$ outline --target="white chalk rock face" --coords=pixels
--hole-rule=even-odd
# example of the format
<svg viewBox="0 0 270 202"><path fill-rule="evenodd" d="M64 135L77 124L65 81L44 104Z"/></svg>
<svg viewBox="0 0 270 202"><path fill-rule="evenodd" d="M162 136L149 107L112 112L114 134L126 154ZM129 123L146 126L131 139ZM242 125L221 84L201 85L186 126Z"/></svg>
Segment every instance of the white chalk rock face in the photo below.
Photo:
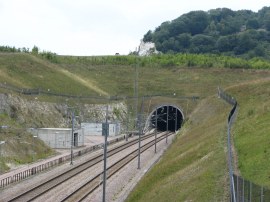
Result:
<svg viewBox="0 0 270 202"><path fill-rule="evenodd" d="M156 54L159 53L156 49L155 44L151 42L144 42L142 39L141 42L139 46L139 55L142 56L147 56L152 54Z"/></svg>

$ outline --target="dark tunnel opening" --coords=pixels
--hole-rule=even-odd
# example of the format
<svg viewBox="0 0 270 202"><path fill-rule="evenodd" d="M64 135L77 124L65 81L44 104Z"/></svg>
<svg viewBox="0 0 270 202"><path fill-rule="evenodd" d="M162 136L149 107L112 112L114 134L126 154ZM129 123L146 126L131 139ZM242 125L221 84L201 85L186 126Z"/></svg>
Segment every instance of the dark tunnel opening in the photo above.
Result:
<svg viewBox="0 0 270 202"><path fill-rule="evenodd" d="M158 131L170 131L174 132L179 130L181 127L184 119L182 111L177 108L178 107L167 105L169 106L164 105L159 107L155 110L154 111L151 116L151 122L152 128L157 128Z"/></svg>

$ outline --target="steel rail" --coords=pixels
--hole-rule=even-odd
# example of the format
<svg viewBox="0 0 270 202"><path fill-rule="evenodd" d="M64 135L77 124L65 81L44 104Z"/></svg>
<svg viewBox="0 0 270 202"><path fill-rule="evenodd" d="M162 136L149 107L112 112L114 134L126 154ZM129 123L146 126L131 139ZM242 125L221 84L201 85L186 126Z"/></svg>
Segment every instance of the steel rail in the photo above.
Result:
<svg viewBox="0 0 270 202"><path fill-rule="evenodd" d="M61 200L61 202L68 201L81 201L85 200L87 196L88 196L104 182L100 180L100 176L104 173L102 172L101 172L86 182L77 189L71 193ZM107 168L108 175L107 176L107 180L111 177L116 173L122 168L138 156L138 148L128 154ZM141 147L141 153L142 153L147 150L155 144L155 140L152 140ZM175 133L166 133L161 136L157 138L157 142L159 142L169 136Z"/></svg>
<svg viewBox="0 0 270 202"><path fill-rule="evenodd" d="M56 176L54 176L50 178L46 181L22 193L20 193L7 201L29 201L33 200L43 194L44 194L57 186L62 183L70 179L86 169L88 169L103 160L103 154L97 154L86 161ZM138 143L139 139L135 139L128 142L124 144L111 149L108 152L108 157L110 157L133 145ZM143 137L143 141L154 136L154 132Z"/></svg>

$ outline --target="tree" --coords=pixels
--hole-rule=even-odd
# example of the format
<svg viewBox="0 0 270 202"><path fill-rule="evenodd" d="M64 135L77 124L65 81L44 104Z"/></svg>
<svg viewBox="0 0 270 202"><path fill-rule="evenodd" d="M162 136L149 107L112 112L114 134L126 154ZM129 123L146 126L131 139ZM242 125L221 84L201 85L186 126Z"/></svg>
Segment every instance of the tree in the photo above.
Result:
<svg viewBox="0 0 270 202"><path fill-rule="evenodd" d="M261 45L259 45L255 47L254 50L255 56L259 56L262 57L266 55L265 50L265 48Z"/></svg>
<svg viewBox="0 0 270 202"><path fill-rule="evenodd" d="M220 21L222 18L221 13L222 9L220 8L216 9L212 9L208 11L209 15L210 15L210 19L212 19L215 23L220 22Z"/></svg>
<svg viewBox="0 0 270 202"><path fill-rule="evenodd" d="M31 53L32 51L32 55L33 54L37 55L39 52L39 48L36 46L35 45L32 49Z"/></svg>
<svg viewBox="0 0 270 202"><path fill-rule="evenodd" d="M190 42L191 38L192 38L190 34L186 33L185 33L178 35L176 39L179 43L180 48L184 48L184 49L189 47L190 46Z"/></svg>
<svg viewBox="0 0 270 202"><path fill-rule="evenodd" d="M227 52L232 50L233 48L234 43L230 43L233 41L229 38L231 37L226 36L222 36L217 40L216 45L216 46L219 52Z"/></svg>
<svg viewBox="0 0 270 202"><path fill-rule="evenodd" d="M171 21L164 22L153 31L149 30L144 36L143 41L151 41L155 43L157 50L164 53L173 52L213 53L222 53L239 55L244 56L250 55L248 56L265 55L262 57L266 57L270 51L270 7L264 7L257 13L250 10L245 10L233 11L227 8L221 8L209 10L208 12L200 11L192 11L181 16Z"/></svg>
<svg viewBox="0 0 270 202"><path fill-rule="evenodd" d="M240 35L237 38L237 45L234 49L235 54L237 55L242 54L247 52L256 46L257 44L250 36L248 33L244 33Z"/></svg>
<svg viewBox="0 0 270 202"><path fill-rule="evenodd" d="M270 18L269 20L270 7L263 7L262 9L258 11L258 19L261 24L261 26L267 29L268 30L269 30L268 27L269 29L268 25L269 27L269 22Z"/></svg>
<svg viewBox="0 0 270 202"><path fill-rule="evenodd" d="M176 49L175 45L175 41L173 37L169 38L168 40L166 40L162 43L163 49L167 50L165 52L171 51L175 51Z"/></svg>
<svg viewBox="0 0 270 202"><path fill-rule="evenodd" d="M264 27L268 30L266 31L270 31L270 11L269 11L265 14L264 19Z"/></svg>
<svg viewBox="0 0 270 202"><path fill-rule="evenodd" d="M170 25L169 30L171 34L171 35L176 36L179 34L184 33L188 31L188 28L185 22L180 18L177 19L172 21L172 23Z"/></svg>
<svg viewBox="0 0 270 202"><path fill-rule="evenodd" d="M257 19L258 18L251 18L253 19L249 19L246 24L247 29L258 29L259 27L259 23Z"/></svg>
<svg viewBox="0 0 270 202"><path fill-rule="evenodd" d="M226 8L222 8L221 11L221 15L220 13L221 17L221 18L225 19L226 18L235 16L234 10L233 12L231 9Z"/></svg>
<svg viewBox="0 0 270 202"><path fill-rule="evenodd" d="M22 52L27 53L29 53L29 48L27 48L23 47L22 50Z"/></svg>
<svg viewBox="0 0 270 202"><path fill-rule="evenodd" d="M155 35L153 35L152 39L154 43L158 42L162 43L163 41L168 39L170 35L169 31L165 29L161 29L161 30L155 33Z"/></svg>
<svg viewBox="0 0 270 202"><path fill-rule="evenodd" d="M203 11L192 11L187 14L186 15L187 18L189 18L189 23L188 25L189 31L191 34L192 35L201 34L206 28L208 26L209 20L207 13Z"/></svg>
<svg viewBox="0 0 270 202"><path fill-rule="evenodd" d="M143 40L145 42L151 42L152 40L152 31L150 30L144 35Z"/></svg>
<svg viewBox="0 0 270 202"><path fill-rule="evenodd" d="M214 20L211 21L211 22L205 30L205 34L206 33L213 36L217 36L219 33L217 30L216 24Z"/></svg>
<svg viewBox="0 0 270 202"><path fill-rule="evenodd" d="M214 48L215 43L215 39L213 37L204 35L203 34L199 34L194 36L193 36L191 40L191 51L195 53L204 53L212 51Z"/></svg>

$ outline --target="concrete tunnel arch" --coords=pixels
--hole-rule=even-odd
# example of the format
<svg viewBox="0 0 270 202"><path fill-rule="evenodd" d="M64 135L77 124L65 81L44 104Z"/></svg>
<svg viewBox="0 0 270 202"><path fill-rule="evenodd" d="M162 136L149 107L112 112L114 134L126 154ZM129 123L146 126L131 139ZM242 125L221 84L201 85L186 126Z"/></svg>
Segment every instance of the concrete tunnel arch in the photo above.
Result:
<svg viewBox="0 0 270 202"><path fill-rule="evenodd" d="M167 119L168 121L168 131L172 131L173 132L178 131L181 127L183 123L184 119L184 114L182 110L178 107L174 105L168 104L162 104L164 105L159 105L154 108L154 109L149 115L146 121L146 126L144 130L146 131L150 131L152 129L156 127L155 125L156 123L156 119L157 117L157 130L160 131L166 131L167 129Z"/></svg>

